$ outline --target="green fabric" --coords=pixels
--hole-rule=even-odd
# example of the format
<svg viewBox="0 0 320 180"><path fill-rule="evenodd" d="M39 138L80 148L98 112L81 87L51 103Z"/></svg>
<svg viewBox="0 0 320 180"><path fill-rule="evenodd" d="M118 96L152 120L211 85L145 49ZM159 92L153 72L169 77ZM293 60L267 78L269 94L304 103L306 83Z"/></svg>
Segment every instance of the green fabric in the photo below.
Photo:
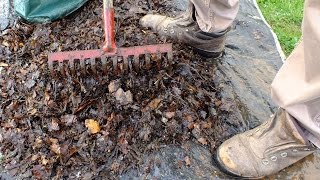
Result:
<svg viewBox="0 0 320 180"><path fill-rule="evenodd" d="M82 6L87 0L14 0L14 8L16 13L24 19L30 22L35 22L40 23L53 21L57 19L61 18L70 14Z"/></svg>

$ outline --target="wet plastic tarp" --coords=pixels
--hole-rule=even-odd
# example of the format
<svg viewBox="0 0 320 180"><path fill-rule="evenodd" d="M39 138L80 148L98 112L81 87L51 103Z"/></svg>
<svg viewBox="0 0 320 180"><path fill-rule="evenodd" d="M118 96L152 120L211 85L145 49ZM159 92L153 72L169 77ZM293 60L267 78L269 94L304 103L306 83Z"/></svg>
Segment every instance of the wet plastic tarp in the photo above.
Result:
<svg viewBox="0 0 320 180"><path fill-rule="evenodd" d="M87 0L14 0L14 7L16 14L20 16L24 19L30 22L35 22L40 23L53 21L66 16L70 14L82 6Z"/></svg>

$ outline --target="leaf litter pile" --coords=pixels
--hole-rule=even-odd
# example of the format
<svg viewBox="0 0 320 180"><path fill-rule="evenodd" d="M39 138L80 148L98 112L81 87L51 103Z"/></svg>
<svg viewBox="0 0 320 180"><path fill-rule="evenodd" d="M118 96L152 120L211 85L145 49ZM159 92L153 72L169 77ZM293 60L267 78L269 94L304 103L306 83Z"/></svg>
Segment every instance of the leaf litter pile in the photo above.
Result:
<svg viewBox="0 0 320 180"><path fill-rule="evenodd" d="M107 177L116 178L130 168L140 168L143 155L153 152L166 145L173 144L180 145L187 141L193 141L201 144L213 152L221 142L232 134L239 123L228 120L228 115L234 106L230 100L222 99L219 92L221 86L215 83L215 74L216 68L213 61L204 59L196 55L187 47L177 43L174 44L174 63L172 72L152 70L148 72L132 73L122 76L90 76L59 78L52 78L47 68L47 54L51 52L75 50L95 49L99 48L104 39L101 21L102 3L97 0L92 0L79 10L66 18L52 23L33 25L18 21L9 29L3 31L0 37L0 96L1 100L0 113L0 173L5 172L12 177L19 178L50 179L73 178L87 179ZM176 10L168 1L161 0L151 1L134 0L122 1L117 0L115 4L116 16L116 35L117 45L123 47L169 42L172 40L163 38L152 32L139 26L139 18L148 13L160 13L170 15L178 14ZM190 159L186 157L186 164L190 166Z"/></svg>

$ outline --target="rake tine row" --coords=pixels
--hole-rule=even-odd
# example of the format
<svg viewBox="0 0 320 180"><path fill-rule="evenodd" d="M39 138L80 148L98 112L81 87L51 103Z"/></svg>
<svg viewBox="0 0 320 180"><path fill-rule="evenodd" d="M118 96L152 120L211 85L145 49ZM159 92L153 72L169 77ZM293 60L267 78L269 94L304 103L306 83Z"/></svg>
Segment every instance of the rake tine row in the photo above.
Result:
<svg viewBox="0 0 320 180"><path fill-rule="evenodd" d="M56 77L56 72L60 72L60 73L64 78L68 74L76 75L77 72L76 69L80 68L81 74L88 74L87 71L89 68L91 73L96 74L99 68L104 74L108 74L110 66L108 62L112 61L112 65L113 73L116 75L120 73L125 74L133 71L138 72L141 70L150 70L152 61L154 61L158 70L161 69L162 58L164 57L161 52L156 53L149 53L145 54L142 60L138 55L126 56L117 56L109 57L110 61L107 56L102 56L99 58L73 59L65 60L62 61L54 60L47 62L52 75ZM172 52L166 52L166 58L168 65L172 65L172 59L173 57ZM99 61L101 62L101 66L97 66ZM79 64L77 67L76 63Z"/></svg>

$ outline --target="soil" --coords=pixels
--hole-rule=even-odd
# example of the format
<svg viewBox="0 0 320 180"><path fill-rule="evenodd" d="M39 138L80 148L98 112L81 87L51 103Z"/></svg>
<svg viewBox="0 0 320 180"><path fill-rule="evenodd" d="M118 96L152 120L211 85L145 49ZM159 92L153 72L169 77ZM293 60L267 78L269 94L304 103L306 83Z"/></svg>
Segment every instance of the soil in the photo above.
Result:
<svg viewBox="0 0 320 180"><path fill-rule="evenodd" d="M97 0L92 0L73 14L61 20L46 24L28 24L19 19L12 27L3 32L0 38L0 96L1 100L0 111L0 170L17 179L29 178L38 179L102 179L106 176L113 180L132 167L139 168L144 154L155 152L164 145L180 145L187 141L193 141L204 146L213 152L221 142L236 132L241 123L236 121L227 121L229 112L235 107L232 101L220 98L220 85L214 83L216 66L210 58L206 60L193 53L191 49L178 43L174 43L174 62L172 71L154 70L115 76L73 76L53 78L47 68L47 55L51 52L75 50L96 49L100 47L104 39L101 19L102 3ZM151 31L140 27L139 18L148 13L156 13L175 15L178 11L168 1L160 0L150 1L134 0L122 1L116 0L115 4L116 14L116 40L119 47L171 42L171 40L160 37Z"/></svg>

